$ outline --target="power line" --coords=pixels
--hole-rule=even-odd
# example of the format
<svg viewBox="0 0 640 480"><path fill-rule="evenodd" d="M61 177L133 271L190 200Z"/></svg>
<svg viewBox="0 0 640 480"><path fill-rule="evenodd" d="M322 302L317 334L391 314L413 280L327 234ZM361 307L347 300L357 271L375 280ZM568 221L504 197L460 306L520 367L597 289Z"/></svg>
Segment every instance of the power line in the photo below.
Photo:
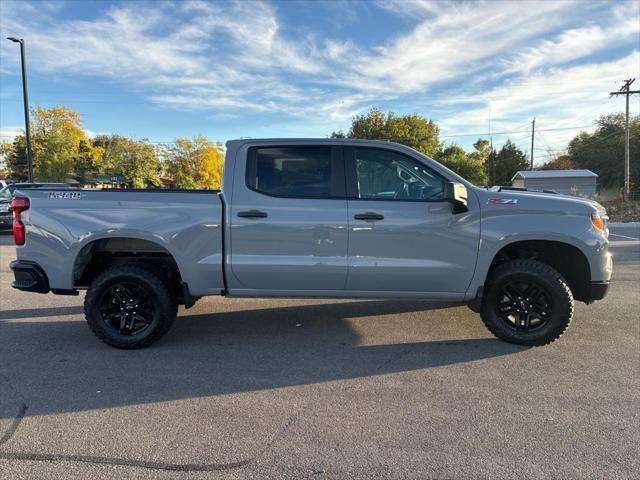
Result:
<svg viewBox="0 0 640 480"><path fill-rule="evenodd" d="M480 137L494 135L507 135L517 133L525 133L529 134L531 130L513 130L511 131L491 132L469 133L463 133L443 135L439 135L440 138L474 137ZM535 133L544 132L570 130L593 127L593 125L584 125L582 126L563 127L544 129L537 129ZM432 137L395 137L391 138L387 138L384 140L392 140L396 141L403 140L418 140L418 141L427 139ZM174 140L148 140L148 143L172 143ZM18 135L0 134L3 137L12 138Z"/></svg>
<svg viewBox="0 0 640 480"><path fill-rule="evenodd" d="M467 136L480 136L499 135L503 135L517 133L529 133L532 131L529 129L527 130L519 130L496 132L470 133L459 134L439 135L442 138L462 137ZM561 127L556 128L540 129L536 130L536 132L562 131L563 130L574 130L584 128L589 128L594 126L592 125L581 125L583 126ZM398 139L402 139L407 140L411 138L395 138Z"/></svg>

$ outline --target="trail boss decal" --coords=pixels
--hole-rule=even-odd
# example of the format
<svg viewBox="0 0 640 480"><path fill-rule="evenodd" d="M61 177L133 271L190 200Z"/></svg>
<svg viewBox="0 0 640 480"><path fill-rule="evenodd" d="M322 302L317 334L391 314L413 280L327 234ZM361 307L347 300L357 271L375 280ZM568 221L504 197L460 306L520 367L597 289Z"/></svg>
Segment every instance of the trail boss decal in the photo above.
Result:
<svg viewBox="0 0 640 480"><path fill-rule="evenodd" d="M77 200L81 199L81 192L49 192L48 194L48 198L51 199L60 199Z"/></svg>
<svg viewBox="0 0 640 480"><path fill-rule="evenodd" d="M518 203L518 199L506 198L489 198L486 203L488 205L514 205Z"/></svg>

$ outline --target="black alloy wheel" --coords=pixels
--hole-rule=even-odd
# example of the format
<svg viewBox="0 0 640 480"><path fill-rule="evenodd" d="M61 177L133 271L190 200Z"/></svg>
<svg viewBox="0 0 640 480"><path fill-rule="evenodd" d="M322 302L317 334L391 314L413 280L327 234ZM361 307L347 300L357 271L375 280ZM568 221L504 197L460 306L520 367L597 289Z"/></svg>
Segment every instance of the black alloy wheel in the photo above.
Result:
<svg viewBox="0 0 640 480"><path fill-rule="evenodd" d="M122 335L136 335L141 333L151 325L155 316L155 308L150 291L140 284L129 282L121 282L113 285L104 292L100 300L100 315L107 326L115 330Z"/></svg>
<svg viewBox="0 0 640 480"><path fill-rule="evenodd" d="M118 264L107 268L92 281L85 296L84 309L88 325L96 336L108 345L122 349L137 349L147 347L162 337L170 328L177 315L177 301L174 289L156 267L139 264Z"/></svg>
<svg viewBox="0 0 640 480"><path fill-rule="evenodd" d="M511 329L524 331L534 331L545 326L553 314L553 309L549 300L550 294L546 292L544 287L537 282L528 280L529 281L513 281L505 283L501 286L500 293L496 298L495 313Z"/></svg>

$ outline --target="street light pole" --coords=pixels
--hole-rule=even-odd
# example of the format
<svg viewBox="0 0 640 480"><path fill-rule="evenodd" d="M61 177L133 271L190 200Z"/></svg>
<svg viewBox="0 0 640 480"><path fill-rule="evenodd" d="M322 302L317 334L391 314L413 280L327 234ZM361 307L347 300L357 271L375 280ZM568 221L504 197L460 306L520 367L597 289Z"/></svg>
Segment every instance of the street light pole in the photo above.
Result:
<svg viewBox="0 0 640 480"><path fill-rule="evenodd" d="M30 128L29 111L28 94L26 70L25 51L25 43L24 39L20 39L13 37L6 37L13 42L20 44L22 75L23 96L24 104L25 128L26 134L27 150L28 172L28 180L31 184L33 181L33 174L32 151Z"/></svg>

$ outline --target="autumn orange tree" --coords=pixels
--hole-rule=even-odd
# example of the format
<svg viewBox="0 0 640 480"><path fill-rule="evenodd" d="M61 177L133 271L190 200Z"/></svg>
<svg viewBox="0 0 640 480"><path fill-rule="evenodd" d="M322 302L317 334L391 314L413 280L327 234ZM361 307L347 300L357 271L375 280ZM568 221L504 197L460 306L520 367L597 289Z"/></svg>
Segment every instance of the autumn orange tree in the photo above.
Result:
<svg viewBox="0 0 640 480"><path fill-rule="evenodd" d="M97 166L102 154L102 149L94 146L83 130L81 120L78 113L64 106L57 106L47 109L37 106L31 112L32 124L32 139L34 178L40 180L64 182L73 177L82 176L85 171L93 171ZM6 145L3 151L9 175L16 180L25 180L27 176L26 143L24 135L18 135L10 146Z"/></svg>
<svg viewBox="0 0 640 480"><path fill-rule="evenodd" d="M37 107L32 110L33 126L33 133L32 137L34 166L35 177L52 181L65 181L69 178L85 171L95 169L103 151L98 147L94 147L82 128L82 123L78 113L64 106L48 108Z"/></svg>
<svg viewBox="0 0 640 480"><path fill-rule="evenodd" d="M574 169L573 163L571 157L567 155L557 155L551 150L549 153L550 160L545 163L538 168L541 170L567 170Z"/></svg>
<svg viewBox="0 0 640 480"><path fill-rule="evenodd" d="M194 189L220 189L222 170L224 158L224 149L220 142L214 142L203 136L195 136L191 138L177 138L172 145L166 145L163 150L168 172L174 176L174 184L177 188Z"/></svg>

